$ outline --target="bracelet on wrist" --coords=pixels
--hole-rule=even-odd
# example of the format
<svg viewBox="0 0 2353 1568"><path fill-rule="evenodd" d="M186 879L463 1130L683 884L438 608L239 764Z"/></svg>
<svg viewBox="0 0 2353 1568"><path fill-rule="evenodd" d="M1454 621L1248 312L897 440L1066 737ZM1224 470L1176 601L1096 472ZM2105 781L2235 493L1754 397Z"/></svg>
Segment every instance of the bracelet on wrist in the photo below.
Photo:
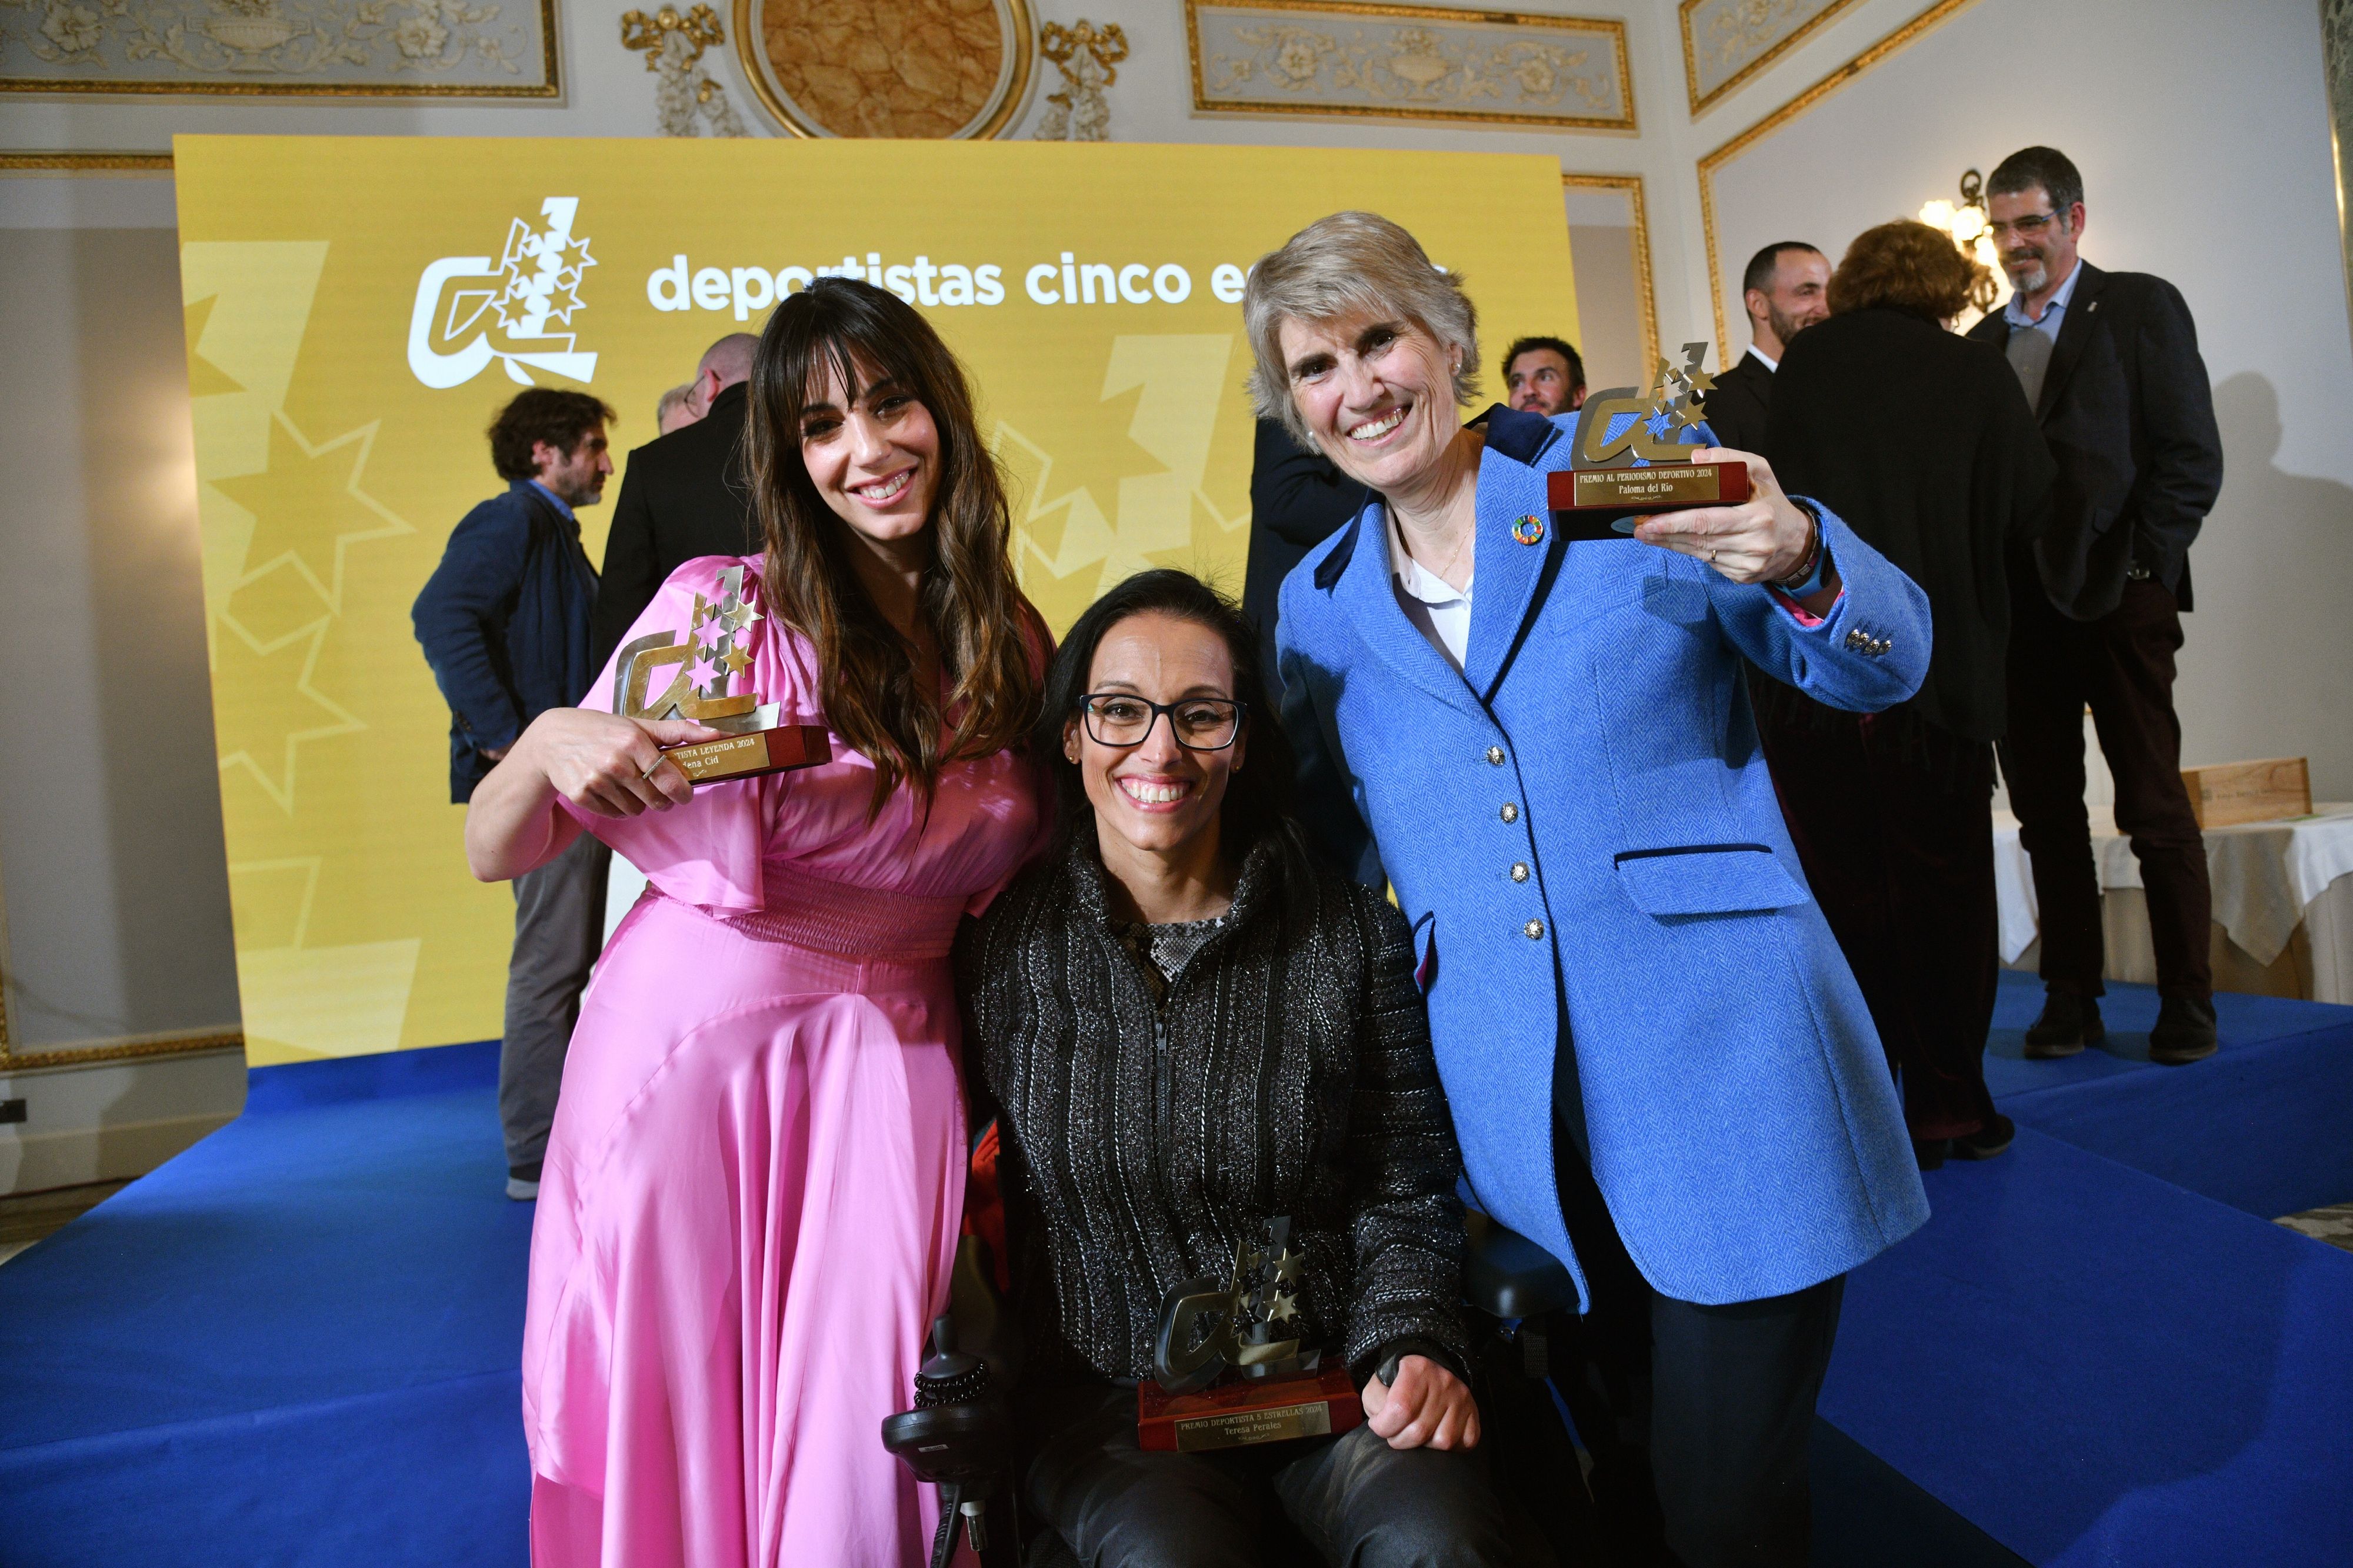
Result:
<svg viewBox="0 0 2353 1568"><path fill-rule="evenodd" d="M1807 519L1809 529L1808 545L1796 568L1787 575L1770 582L1771 586L1793 596L1811 580L1817 571L1822 549L1822 532L1818 520L1810 512L1802 512Z"/></svg>

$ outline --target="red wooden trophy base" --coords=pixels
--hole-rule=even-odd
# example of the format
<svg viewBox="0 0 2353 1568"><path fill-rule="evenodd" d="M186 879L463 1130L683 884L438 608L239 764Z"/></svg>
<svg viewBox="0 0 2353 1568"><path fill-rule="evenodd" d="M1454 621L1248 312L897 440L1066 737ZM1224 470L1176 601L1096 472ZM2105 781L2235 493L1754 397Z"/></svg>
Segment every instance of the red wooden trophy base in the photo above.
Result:
<svg viewBox="0 0 2353 1568"><path fill-rule="evenodd" d="M1547 476L1548 503L1553 510L1607 510L1642 513L1683 508L1743 503L1750 498L1748 467L1741 462L1662 463L1641 468L1572 469L1556 471Z"/></svg>
<svg viewBox="0 0 2353 1568"><path fill-rule="evenodd" d="M690 743L664 750L663 755L684 771L691 783L698 784L754 776L820 764L831 761L829 732L824 726L780 726L728 736L721 740Z"/></svg>
<svg viewBox="0 0 2353 1568"><path fill-rule="evenodd" d="M1363 1424L1365 1415L1347 1369L1335 1366L1318 1372L1256 1381L1232 1377L1194 1394L1169 1395L1155 1381L1145 1380L1138 1385L1139 1446L1148 1451L1194 1452L1345 1432Z"/></svg>

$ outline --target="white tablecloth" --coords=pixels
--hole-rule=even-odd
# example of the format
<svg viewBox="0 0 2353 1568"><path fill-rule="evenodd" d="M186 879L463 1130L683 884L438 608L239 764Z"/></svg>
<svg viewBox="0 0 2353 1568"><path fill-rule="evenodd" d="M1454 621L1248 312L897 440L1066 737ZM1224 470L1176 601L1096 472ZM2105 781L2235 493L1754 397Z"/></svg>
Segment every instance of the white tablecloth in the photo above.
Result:
<svg viewBox="0 0 2353 1568"><path fill-rule="evenodd" d="M2216 923L2258 968L2273 967L2288 950L2333 884L2353 873L2353 804L2323 805L2308 816L2210 829L2204 834ZM1995 813L1996 865L2003 963L2015 965L2040 933L2031 868L2014 814ZM2094 805L2091 810L2094 852L2102 888L2110 893L2142 888L2139 866L2127 840L2116 834L2109 807ZM2325 954L2315 952L2313 961L2326 970ZM2328 920L2332 942L2338 921Z"/></svg>

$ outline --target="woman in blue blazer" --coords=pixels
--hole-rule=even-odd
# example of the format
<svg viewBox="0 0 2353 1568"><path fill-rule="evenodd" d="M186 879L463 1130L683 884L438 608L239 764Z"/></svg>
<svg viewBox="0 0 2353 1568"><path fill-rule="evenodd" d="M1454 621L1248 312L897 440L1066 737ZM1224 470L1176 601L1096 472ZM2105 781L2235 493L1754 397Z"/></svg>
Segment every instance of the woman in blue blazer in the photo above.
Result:
<svg viewBox="0 0 2353 1568"><path fill-rule="evenodd" d="M1569 467L1573 424L1500 408L1463 428L1478 357L1472 303L1401 227L1368 214L1321 219L1258 264L1244 300L1258 405L1373 492L1364 510L1285 579L1278 618L1286 726L1302 755L1303 816L1343 858L1388 879L1413 930L1439 1063L1477 1203L1568 1265L1614 1409L1580 1411L1600 1500L1655 1485L1667 1543L1686 1566L1806 1561L1806 1442L1846 1272L1919 1226L1928 1211L1895 1095L1863 1000L1807 887L1776 803L1741 677L1744 658L1831 707L1873 711L1910 697L1927 668L1931 625L1923 594L1821 507L1783 496L1763 460L1746 455L1754 500L1648 519L1631 541L1565 542L1547 509L1546 475Z"/></svg>

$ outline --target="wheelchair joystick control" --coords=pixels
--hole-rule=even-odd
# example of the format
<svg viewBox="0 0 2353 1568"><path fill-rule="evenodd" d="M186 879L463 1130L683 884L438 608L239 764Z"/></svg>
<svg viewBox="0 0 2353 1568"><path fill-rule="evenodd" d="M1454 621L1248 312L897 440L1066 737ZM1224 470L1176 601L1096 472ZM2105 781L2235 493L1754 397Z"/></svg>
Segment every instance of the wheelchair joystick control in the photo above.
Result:
<svg viewBox="0 0 2353 1568"><path fill-rule="evenodd" d="M886 1418L881 1426L883 1444L923 1480L939 1487L940 1517L930 1562L932 1568L946 1568L961 1525L976 1554L988 1550L987 1500L1005 1479L1006 1458L1012 1445L1009 1425L995 1396L987 1367L980 1358L955 1350L952 1320L944 1315L933 1324L932 1352L914 1376L914 1409Z"/></svg>

